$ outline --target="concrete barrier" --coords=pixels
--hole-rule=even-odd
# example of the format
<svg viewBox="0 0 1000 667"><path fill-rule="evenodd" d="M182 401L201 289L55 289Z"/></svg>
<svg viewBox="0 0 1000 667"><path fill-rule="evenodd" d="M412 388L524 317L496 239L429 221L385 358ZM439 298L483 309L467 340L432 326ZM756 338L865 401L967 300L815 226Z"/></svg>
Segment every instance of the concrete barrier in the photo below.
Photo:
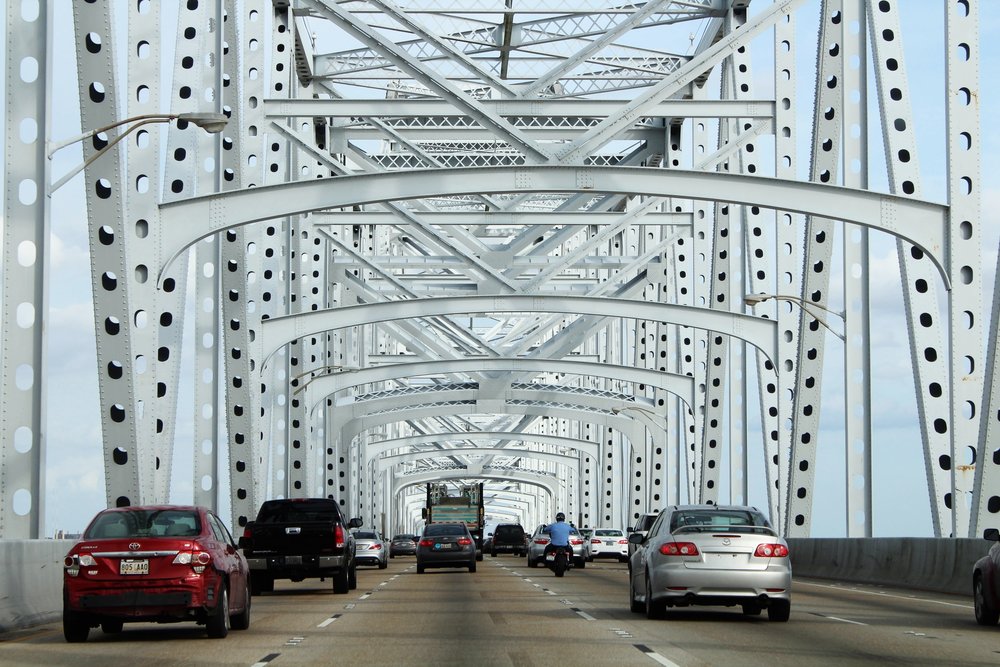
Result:
<svg viewBox="0 0 1000 667"><path fill-rule="evenodd" d="M62 598L63 559L73 542L68 540L0 540L0 615L0 632L30 627L58 620L61 616Z"/></svg>
<svg viewBox="0 0 1000 667"><path fill-rule="evenodd" d="M972 569L976 561L987 553L992 543L982 539L890 538L788 538L794 575L863 583L877 584L971 596Z"/></svg>

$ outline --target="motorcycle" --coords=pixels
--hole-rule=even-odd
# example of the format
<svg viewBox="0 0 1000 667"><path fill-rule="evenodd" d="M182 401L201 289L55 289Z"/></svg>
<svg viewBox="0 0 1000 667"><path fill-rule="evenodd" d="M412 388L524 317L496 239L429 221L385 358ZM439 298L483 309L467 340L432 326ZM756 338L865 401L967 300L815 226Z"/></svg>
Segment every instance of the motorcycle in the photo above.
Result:
<svg viewBox="0 0 1000 667"><path fill-rule="evenodd" d="M556 577L562 577L568 569L572 552L571 547L565 546L557 546L546 552L545 557L546 564L554 573Z"/></svg>

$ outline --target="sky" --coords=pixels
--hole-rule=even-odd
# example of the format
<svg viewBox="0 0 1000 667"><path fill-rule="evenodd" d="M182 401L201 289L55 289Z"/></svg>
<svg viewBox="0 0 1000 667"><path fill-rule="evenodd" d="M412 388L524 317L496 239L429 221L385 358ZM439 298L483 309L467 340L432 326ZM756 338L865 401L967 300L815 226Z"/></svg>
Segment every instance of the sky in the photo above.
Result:
<svg viewBox="0 0 1000 667"><path fill-rule="evenodd" d="M48 412L45 511L45 533L50 536L57 530L80 531L105 502L93 321L89 290L90 268L80 178L75 179L54 195L49 253L52 280L46 325L48 333ZM898 264L892 239L873 234L870 266L872 290L873 477L876 493L873 522L876 536L927 536L931 531L911 374L901 304ZM902 36L916 117L923 190L928 200L945 202L943 71L943 3L920 0L907 4ZM979 92L982 117L982 220L984 292L989 306L1000 231L1000 132L992 121L1000 112L1000 89L986 84ZM843 456L836 446L821 447L813 525L814 536L843 535ZM55 49L53 64L57 84L53 90L55 108L60 110L54 126L55 140L81 133L75 95L75 62L69 49ZM980 67L983 81L992 81L1000 66L1000 18L982 10ZM841 421L837 399L843 387L833 380L824 383L823 440L836 444ZM176 447L172 501L191 501L190 448ZM56 43L72 42L69 0L55 1ZM193 432L192 421L182 408L192 401L188 390L183 386L177 432L178 443ZM79 149L65 149L54 163L56 173L81 161ZM799 26L807 39L812 28L804 19ZM826 347L831 358L831 349L838 341L830 339ZM872 141L872 150L879 150L881 141Z"/></svg>

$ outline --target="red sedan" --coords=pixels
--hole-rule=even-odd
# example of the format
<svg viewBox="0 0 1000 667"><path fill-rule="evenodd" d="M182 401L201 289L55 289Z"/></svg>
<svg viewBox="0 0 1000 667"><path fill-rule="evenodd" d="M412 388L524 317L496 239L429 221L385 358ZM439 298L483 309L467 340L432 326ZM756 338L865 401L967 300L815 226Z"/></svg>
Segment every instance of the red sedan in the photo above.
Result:
<svg viewBox="0 0 1000 667"><path fill-rule="evenodd" d="M163 505L114 508L100 512L90 523L83 535L65 557L63 626L66 642L84 642L91 628L100 626L105 633L119 633L126 622L176 622L189 621L204 624L210 638L224 638L230 629L242 630L249 627L251 601L247 563L228 530L216 514L204 507Z"/></svg>

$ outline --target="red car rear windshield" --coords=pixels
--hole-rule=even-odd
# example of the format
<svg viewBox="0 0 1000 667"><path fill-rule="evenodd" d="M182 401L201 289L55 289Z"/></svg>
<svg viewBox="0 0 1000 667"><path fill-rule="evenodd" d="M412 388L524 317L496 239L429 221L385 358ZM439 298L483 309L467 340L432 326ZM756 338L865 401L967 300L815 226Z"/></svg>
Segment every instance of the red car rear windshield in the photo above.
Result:
<svg viewBox="0 0 1000 667"><path fill-rule="evenodd" d="M98 515L84 534L84 539L156 537L172 537L195 536L201 534L201 523L197 511L171 509L161 510L142 510L136 509L107 511Z"/></svg>

